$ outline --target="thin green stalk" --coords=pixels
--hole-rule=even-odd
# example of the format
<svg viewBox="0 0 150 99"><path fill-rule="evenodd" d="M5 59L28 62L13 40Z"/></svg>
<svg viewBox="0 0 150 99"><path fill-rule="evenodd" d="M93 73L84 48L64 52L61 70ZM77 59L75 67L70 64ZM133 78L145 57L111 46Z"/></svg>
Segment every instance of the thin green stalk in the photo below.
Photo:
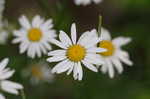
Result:
<svg viewBox="0 0 150 99"><path fill-rule="evenodd" d="M24 90L21 90L21 93L22 99L26 99L25 93Z"/></svg>
<svg viewBox="0 0 150 99"><path fill-rule="evenodd" d="M99 22L98 29L98 36L102 35L101 34L102 21L102 16L100 14L99 18Z"/></svg>

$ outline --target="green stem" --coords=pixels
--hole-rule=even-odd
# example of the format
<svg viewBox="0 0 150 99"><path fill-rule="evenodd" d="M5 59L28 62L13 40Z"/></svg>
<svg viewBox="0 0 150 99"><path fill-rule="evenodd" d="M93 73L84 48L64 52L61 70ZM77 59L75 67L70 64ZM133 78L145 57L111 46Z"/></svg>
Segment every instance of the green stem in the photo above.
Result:
<svg viewBox="0 0 150 99"><path fill-rule="evenodd" d="M98 36L102 35L101 34L102 21L102 16L100 14L99 18L99 22L98 29Z"/></svg>
<svg viewBox="0 0 150 99"><path fill-rule="evenodd" d="M24 90L21 90L21 93L22 99L26 99L25 93Z"/></svg>

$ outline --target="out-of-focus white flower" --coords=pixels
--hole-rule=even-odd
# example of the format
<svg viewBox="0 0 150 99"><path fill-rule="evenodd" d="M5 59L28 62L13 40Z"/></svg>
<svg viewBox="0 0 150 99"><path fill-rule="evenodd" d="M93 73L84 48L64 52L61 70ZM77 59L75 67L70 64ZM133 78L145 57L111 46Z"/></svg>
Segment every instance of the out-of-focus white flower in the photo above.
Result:
<svg viewBox="0 0 150 99"><path fill-rule="evenodd" d="M101 0L74 0L75 4L78 5L84 5L85 6L91 4L93 2L97 4L103 1Z"/></svg>
<svg viewBox="0 0 150 99"><path fill-rule="evenodd" d="M32 64L30 65L29 68L24 69L22 73L23 76L26 77L30 77L30 80L32 85L36 85L40 83L41 82L46 82L50 83L54 81L54 74L51 73L51 69L46 62L38 62L40 63Z"/></svg>
<svg viewBox="0 0 150 99"><path fill-rule="evenodd" d="M0 0L0 44L2 44L2 45L6 43L9 35L8 36L8 32L3 28L6 27L8 26L5 24L7 22L2 20L3 12L4 8L5 0Z"/></svg>
<svg viewBox="0 0 150 99"><path fill-rule="evenodd" d="M6 68L7 65L9 61L9 59L5 58L4 61L3 59L1 63L0 61L0 90L13 94L18 95L19 92L17 91L24 88L23 87L22 85L8 80L14 73L15 71L14 70L10 70L10 68ZM5 98L0 92L0 99L5 99Z"/></svg>
<svg viewBox="0 0 150 99"><path fill-rule="evenodd" d="M8 32L3 30L4 31L0 31L0 44L2 44L2 45L6 44L9 34L8 36Z"/></svg>
<svg viewBox="0 0 150 99"><path fill-rule="evenodd" d="M54 39L56 37L55 30L51 29L53 28L52 20L50 19L46 21L38 15L33 18L32 23L30 23L28 19L26 18L28 17L22 16L23 17L19 18L19 21L22 27L20 28L22 29L16 30L14 32L14 36L16 37L13 41L13 43L20 43L19 49L20 47L20 53L25 53L23 52L27 51L27 55L32 58L35 58L36 56L41 57L42 55L42 53L47 54L47 50L51 50L51 44L50 46L51 39Z"/></svg>
<svg viewBox="0 0 150 99"><path fill-rule="evenodd" d="M121 74L123 71L123 67L121 62L122 62L130 66L132 66L133 62L132 64L132 61L129 60L129 56L128 52L127 52L123 50L122 49L121 47L127 44L131 41L131 38L127 37L118 37L112 40L111 41L111 36L108 30L107 30L103 28L102 29L101 35L102 41L99 43L99 47L107 49L107 51L106 52L100 53L100 57L101 55L100 62L102 59L105 63L106 64L102 65L101 70L103 73L108 73L111 78L113 78L115 74L115 69Z"/></svg>
<svg viewBox="0 0 150 99"><path fill-rule="evenodd" d="M52 62L59 62L52 70L53 73L57 73L59 74L67 71L68 76L73 70L73 76L75 80L82 80L83 76L83 73L81 64L90 70L96 72L98 72L97 67L96 69L95 64L99 64L100 65L104 62L100 61L99 60L99 55L95 53L100 52L98 53L106 51L104 48L98 48L94 45L97 44L99 41L100 43L100 38L97 38L96 35L96 31L94 28L92 31L88 31L82 34L82 35L77 42L76 24L72 24L71 31L71 40L69 37L65 32L61 31L60 32L59 37L60 41L56 40L52 40L52 42L56 45L62 49L51 51L47 54L51 57L46 60L51 63Z"/></svg>

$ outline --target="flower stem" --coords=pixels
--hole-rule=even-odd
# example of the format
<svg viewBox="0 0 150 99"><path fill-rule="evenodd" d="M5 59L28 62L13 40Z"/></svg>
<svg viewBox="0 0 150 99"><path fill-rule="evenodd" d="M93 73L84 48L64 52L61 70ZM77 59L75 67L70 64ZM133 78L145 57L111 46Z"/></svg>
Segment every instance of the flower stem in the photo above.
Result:
<svg viewBox="0 0 150 99"><path fill-rule="evenodd" d="M101 34L102 21L102 16L100 14L99 18L99 22L98 29L98 36L102 35Z"/></svg>
<svg viewBox="0 0 150 99"><path fill-rule="evenodd" d="M22 99L26 99L25 93L24 90L21 90L21 93Z"/></svg>

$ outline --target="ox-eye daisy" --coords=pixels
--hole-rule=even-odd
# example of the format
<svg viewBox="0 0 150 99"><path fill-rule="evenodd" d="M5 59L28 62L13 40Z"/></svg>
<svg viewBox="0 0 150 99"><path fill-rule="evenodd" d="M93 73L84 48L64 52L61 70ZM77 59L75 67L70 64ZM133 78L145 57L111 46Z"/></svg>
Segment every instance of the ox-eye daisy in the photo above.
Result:
<svg viewBox="0 0 150 99"><path fill-rule="evenodd" d="M32 85L36 85L40 83L41 82L46 82L50 83L54 81L54 74L51 73L51 69L46 62L43 61L35 64L32 64L27 68L23 70L22 74L25 78L26 77L30 76L30 81Z"/></svg>
<svg viewBox="0 0 150 99"><path fill-rule="evenodd" d="M101 0L74 0L75 4L77 5L81 5L85 6L91 4L93 2L97 4L103 1Z"/></svg>
<svg viewBox="0 0 150 99"><path fill-rule="evenodd" d="M37 15L33 19L31 24L28 19L24 16L23 15L20 19L19 17L19 21L22 27L21 29L17 30L14 31L14 36L16 36L16 37L13 41L13 43L20 43L20 53L25 53L23 52L27 51L27 55L32 58L37 57L35 56L41 57L42 53L46 54L47 52L47 50L51 50L51 46L50 43L51 39L54 39L56 37L55 30L52 29L53 26L52 21L51 19L48 20L44 22L44 19Z"/></svg>
<svg viewBox="0 0 150 99"><path fill-rule="evenodd" d="M129 60L129 57L128 52L122 50L121 47L124 45L128 44L131 40L131 38L127 37L118 37L112 40L111 41L111 36L108 30L107 30L103 28L102 29L101 36L102 40L98 45L99 47L107 49L107 51L106 52L100 53L101 58L99 58L105 62L105 63L106 64L102 65L101 70L103 73L108 73L111 78L113 78L115 74L115 69L121 74L123 71L123 67L121 62L122 62L130 66L133 64L132 61Z"/></svg>
<svg viewBox="0 0 150 99"><path fill-rule="evenodd" d="M9 61L6 57L6 59L2 60L2 62L0 62L0 90L3 91L13 94L14 94L18 95L18 90L23 88L23 86L19 84L8 80L14 73L15 71L14 70L10 70L10 68L6 68L7 65ZM5 98L1 93L0 91L0 99L5 99Z"/></svg>
<svg viewBox="0 0 150 99"><path fill-rule="evenodd" d="M89 69L95 72L97 72L98 71L95 65L100 65L104 62L98 60L99 56L99 55L95 53L100 52L98 53L106 51L106 50L102 48L98 48L94 45L97 44L99 41L100 43L100 38L97 38L96 35L96 30L88 31L81 35L81 36L77 42L77 37L76 28L75 24L72 24L71 31L71 40L69 37L65 32L61 31L60 32L59 37L60 41L54 39L52 42L56 45L63 49L61 49L52 51L47 54L51 57L46 60L49 62L57 62L62 61L56 65L52 70L52 73L59 73L57 74L68 71L67 72L68 76L73 70L73 76L75 80L82 80L83 76L82 66L81 66L82 64Z"/></svg>

